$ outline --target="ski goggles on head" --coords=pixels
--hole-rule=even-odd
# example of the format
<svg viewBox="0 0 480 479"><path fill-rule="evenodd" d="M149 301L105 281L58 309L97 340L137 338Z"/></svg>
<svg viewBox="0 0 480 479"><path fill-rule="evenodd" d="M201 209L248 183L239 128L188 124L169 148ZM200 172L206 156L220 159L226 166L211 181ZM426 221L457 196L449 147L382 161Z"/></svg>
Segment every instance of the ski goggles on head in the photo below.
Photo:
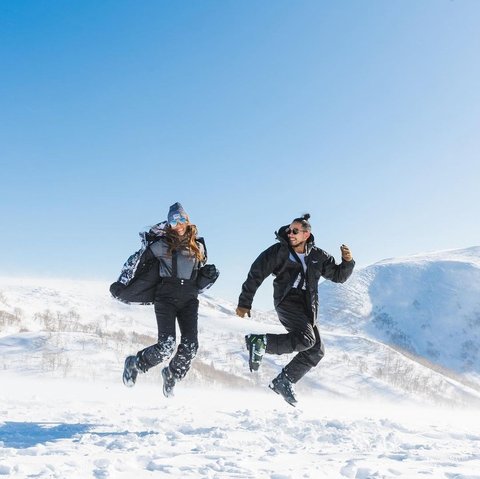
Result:
<svg viewBox="0 0 480 479"><path fill-rule="evenodd" d="M174 219L169 222L170 227L174 227L178 225L179 224L184 224L188 221L186 217L181 216L179 217Z"/></svg>

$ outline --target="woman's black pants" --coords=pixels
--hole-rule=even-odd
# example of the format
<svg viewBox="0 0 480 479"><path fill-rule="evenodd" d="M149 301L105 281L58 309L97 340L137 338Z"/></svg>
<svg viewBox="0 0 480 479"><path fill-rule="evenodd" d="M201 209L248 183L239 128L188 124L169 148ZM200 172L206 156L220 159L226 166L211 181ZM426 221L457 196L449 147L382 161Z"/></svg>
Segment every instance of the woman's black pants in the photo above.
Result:
<svg viewBox="0 0 480 479"><path fill-rule="evenodd" d="M191 363L197 352L198 348L198 291L195 285L189 281L173 280L163 280L161 284L157 287L154 306L158 329L158 342L138 352L137 357L139 361L139 366L144 372L171 357L176 348L176 322L177 320L181 335L180 342L176 351L169 364L170 369L176 379L182 379L190 369Z"/></svg>

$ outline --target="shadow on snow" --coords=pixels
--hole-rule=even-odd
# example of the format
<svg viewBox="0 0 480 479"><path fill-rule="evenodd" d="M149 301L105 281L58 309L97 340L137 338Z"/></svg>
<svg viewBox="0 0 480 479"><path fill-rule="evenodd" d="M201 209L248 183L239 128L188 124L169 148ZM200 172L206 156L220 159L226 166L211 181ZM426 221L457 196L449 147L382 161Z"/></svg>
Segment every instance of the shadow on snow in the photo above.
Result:
<svg viewBox="0 0 480 479"><path fill-rule="evenodd" d="M48 422L8 422L0 423L0 447L8 447L20 449L27 448L46 443L62 439L71 439L80 440L76 436L88 433L94 428L100 426L97 424L71 424ZM133 434L130 432L127 431L123 432L91 432L97 436L115 436ZM135 432L134 434L141 437L157 433L153 432Z"/></svg>

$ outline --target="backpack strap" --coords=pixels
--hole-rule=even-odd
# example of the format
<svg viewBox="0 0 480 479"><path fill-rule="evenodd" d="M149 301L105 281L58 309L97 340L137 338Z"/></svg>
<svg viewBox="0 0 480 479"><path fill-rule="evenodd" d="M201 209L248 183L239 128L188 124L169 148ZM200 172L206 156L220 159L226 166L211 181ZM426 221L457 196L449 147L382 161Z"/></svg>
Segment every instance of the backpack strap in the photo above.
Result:
<svg viewBox="0 0 480 479"><path fill-rule="evenodd" d="M177 278L178 276L178 267L177 263L178 255L177 250L173 250L175 251L172 251L172 278Z"/></svg>
<svg viewBox="0 0 480 479"><path fill-rule="evenodd" d="M204 251L204 257L205 255L204 261L206 264L207 260L207 249L204 238L202 237L197 237L196 241L197 241L203 245Z"/></svg>

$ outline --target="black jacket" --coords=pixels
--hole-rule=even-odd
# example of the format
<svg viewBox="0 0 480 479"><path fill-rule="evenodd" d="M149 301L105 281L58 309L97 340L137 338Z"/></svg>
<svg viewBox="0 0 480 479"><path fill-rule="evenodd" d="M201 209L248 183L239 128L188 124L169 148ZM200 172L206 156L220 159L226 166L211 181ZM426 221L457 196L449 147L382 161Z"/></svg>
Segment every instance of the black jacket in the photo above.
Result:
<svg viewBox="0 0 480 479"><path fill-rule="evenodd" d="M110 286L110 293L117 299L123 302L129 303L150 304L154 303L157 285L164 279L160 276L160 264L159 260L152 251L152 246L158 241L163 241L161 238L156 241L145 241L141 249L132 255L126 262L123 267L119 279ZM198 263L192 273L191 279L186 281L194 281L199 293L209 288L217 279L219 272L214 265L206 265L207 256L205 244L203 238L197 238L197 243L205 250L205 256L204 261Z"/></svg>
<svg viewBox="0 0 480 479"><path fill-rule="evenodd" d="M123 302L129 303L152 304L155 298L156 287L160 281L158 261L151 250L149 245L142 251L137 252L139 255L138 259L135 257L135 263L132 273L132 277L125 280L122 278L123 270L118 281L111 284L110 291L113 297Z"/></svg>
<svg viewBox="0 0 480 479"><path fill-rule="evenodd" d="M267 276L271 274L275 275L274 284L274 302L275 308L281 303L291 289L296 279L303 269L300 263L290 259L290 248L286 231L288 225L280 228L276 235L278 242L262 252L254 262L251 267L246 280L242 286L242 291L239 298L238 306L251 309L254 296L258 288ZM337 283L343 283L350 277L355 264L354 260L349 262L343 261L339 264L335 264L335 259L327 253L314 245L314 238L311 234L307 242L305 259L307 267L305 278L310 305L313 317L317 318L318 304L318 283L321 277Z"/></svg>

